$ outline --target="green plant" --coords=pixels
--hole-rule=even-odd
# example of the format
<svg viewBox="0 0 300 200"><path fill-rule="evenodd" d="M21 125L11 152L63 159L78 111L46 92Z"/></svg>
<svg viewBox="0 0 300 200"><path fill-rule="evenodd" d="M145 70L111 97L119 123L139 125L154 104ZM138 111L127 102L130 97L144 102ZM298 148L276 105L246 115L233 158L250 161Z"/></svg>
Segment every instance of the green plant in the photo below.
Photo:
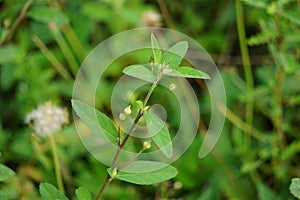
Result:
<svg viewBox="0 0 300 200"><path fill-rule="evenodd" d="M161 49L158 41L152 33L151 38L153 62L143 65L132 65L123 69L123 73L132 77L151 83L151 87L143 101L137 100L133 106L136 106L138 111L129 130L125 133L121 133L120 127L116 128L113 123L106 115L84 103L74 99L72 101L72 105L77 114L87 125L91 129L95 128L94 123L99 124L105 135L110 141L118 146L117 150L112 159L111 166L107 169L108 173L106 178L96 198L100 198L108 183L114 179L117 179L137 184L146 185L157 183L172 178L177 175L177 170L169 164L158 162L141 160L137 160L139 155L144 151L151 148L151 142L155 144L167 158L171 158L173 154L171 138L170 134L166 125L151 109L151 105L147 104L154 90L158 85L160 81L164 76L209 79L209 76L203 72L190 67L179 67L188 48L188 43L184 41L176 43L165 52ZM147 127L150 140L143 142L143 148L133 157L123 163L119 163L120 154L128 140L134 131L136 126L143 117ZM132 116L131 105L124 109L123 113L120 114L120 120L124 120L128 116ZM92 121L89 114L95 112L99 121ZM175 89L175 84L169 86L171 90Z"/></svg>

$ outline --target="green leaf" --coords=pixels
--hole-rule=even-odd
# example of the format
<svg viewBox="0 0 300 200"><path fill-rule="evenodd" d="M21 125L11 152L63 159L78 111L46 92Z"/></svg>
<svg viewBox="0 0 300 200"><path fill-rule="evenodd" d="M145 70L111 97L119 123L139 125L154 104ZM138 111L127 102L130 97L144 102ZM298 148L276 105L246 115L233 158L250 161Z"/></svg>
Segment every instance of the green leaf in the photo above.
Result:
<svg viewBox="0 0 300 200"><path fill-rule="evenodd" d="M169 131L164 122L154 113L150 110L145 112L144 113L144 117L146 121L148 131L153 141L158 147L162 152L165 155L169 158L171 158L173 154L173 150L171 140Z"/></svg>
<svg viewBox="0 0 300 200"><path fill-rule="evenodd" d="M144 185L148 185L161 182L167 180L168 180L176 176L178 172L177 171L173 166L163 163L151 161L135 161L127 167L118 172L116 177L117 179L136 184ZM111 167L107 170L110 175L111 175L112 171ZM138 173L134 172L136 169Z"/></svg>
<svg viewBox="0 0 300 200"><path fill-rule="evenodd" d="M106 115L90 106L78 100L73 99L72 102L72 106L75 111L77 114L86 125L95 133L104 133L104 134L108 140L109 139L112 143L116 144L117 142L118 133L116 128L110 119Z"/></svg>
<svg viewBox="0 0 300 200"><path fill-rule="evenodd" d="M77 189L76 190L75 192L78 199L79 200L92 200L92 196L90 192L85 188L81 187Z"/></svg>
<svg viewBox="0 0 300 200"><path fill-rule="evenodd" d="M68 198L63 195L57 188L52 185L48 183L41 183L39 187L39 189L41 196L42 200L68 200Z"/></svg>
<svg viewBox="0 0 300 200"><path fill-rule="evenodd" d="M162 60L165 65L169 65L171 68L175 68L179 66L182 61L183 58L187 51L188 47L188 42L186 41L182 41L177 43L168 49L169 50L165 52L162 57Z"/></svg>
<svg viewBox="0 0 300 200"><path fill-rule="evenodd" d="M258 199L261 200L267 200L274 199L272 200L280 199L276 197L278 196L268 187L261 183L260 182L257 186L258 194Z"/></svg>
<svg viewBox="0 0 300 200"><path fill-rule="evenodd" d="M293 195L297 198L300 199L300 178L293 178L289 187L289 189L292 195Z"/></svg>
<svg viewBox="0 0 300 200"><path fill-rule="evenodd" d="M11 45L8 45L0 47L0 64L4 64L7 63L12 62L18 53L18 50L16 46Z"/></svg>
<svg viewBox="0 0 300 200"><path fill-rule="evenodd" d="M189 67L178 67L180 68L173 69L168 73L164 74L168 76L179 77L193 78L206 79L210 79L209 75L199 70Z"/></svg>
<svg viewBox="0 0 300 200"><path fill-rule="evenodd" d="M15 173L14 171L2 164L0 164L0 181L4 181L12 177Z"/></svg>
<svg viewBox="0 0 300 200"><path fill-rule="evenodd" d="M127 67L122 71L122 72L129 76L143 80L149 82L153 82L157 79L156 78L154 74L151 70L146 67L142 65L132 65Z"/></svg>
<svg viewBox="0 0 300 200"><path fill-rule="evenodd" d="M154 63L159 64L161 63L162 55L162 51L158 41L156 37L152 32L151 34L151 40L152 50L154 58Z"/></svg>
<svg viewBox="0 0 300 200"><path fill-rule="evenodd" d="M36 7L32 9L31 10L28 14L29 17L39 22L45 23L47 24L51 22L54 22L58 24L64 24L68 22L69 20L67 16L62 12L61 11L46 7Z"/></svg>

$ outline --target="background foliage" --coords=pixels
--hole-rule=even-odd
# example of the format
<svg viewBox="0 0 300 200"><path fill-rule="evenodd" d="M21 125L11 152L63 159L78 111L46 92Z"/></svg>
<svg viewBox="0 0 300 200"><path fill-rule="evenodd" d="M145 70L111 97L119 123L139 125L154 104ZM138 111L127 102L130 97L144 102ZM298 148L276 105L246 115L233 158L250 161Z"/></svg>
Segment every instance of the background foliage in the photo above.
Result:
<svg viewBox="0 0 300 200"><path fill-rule="evenodd" d="M299 150L300 110L300 48L300 2L295 0L262 1L254 0L243 0L245 29L250 58L251 68L250 74L253 78L253 84L249 83L244 67L247 54L242 55L236 21L241 8L237 7L240 1L220 0L156 1L126 0L117 1L111 0L51 0L22 1L18 0L1 0L0 5L0 75L1 79L0 108L1 112L0 137L0 199L40 199L39 184L43 181L56 185L50 145L49 141L36 138L24 123L24 118L27 112L49 100L61 106L66 106L71 114L71 98L73 81L80 64L91 49L110 36L125 30L146 25L142 16L147 11L153 11L162 15L162 27L170 28L185 33L200 43L212 56L221 71L227 93L227 120L218 144L210 155L201 160L197 157L202 138L210 119L210 101L202 81L190 81L197 91L201 107L201 123L199 127L199 134L190 149L174 164L180 173L172 180L150 186L137 186L132 184L116 181L111 184L104 193L106 199L230 199L294 199L294 195L299 198L299 179L294 179L290 188L291 179L300 176ZM85 194L84 188L75 192L76 188L83 187L88 189L94 196L105 177L106 168L86 151L77 134L74 125L70 124L54 135L58 148L67 196L73 199L76 193ZM143 55L129 55L118 59L105 73L106 77L96 99L98 109L110 113L110 96L115 82L121 75L123 67L149 59ZM43 190L52 187L43 183ZM172 102L167 102L165 106L172 108ZM224 109L224 105L219 105L219 109Z"/></svg>

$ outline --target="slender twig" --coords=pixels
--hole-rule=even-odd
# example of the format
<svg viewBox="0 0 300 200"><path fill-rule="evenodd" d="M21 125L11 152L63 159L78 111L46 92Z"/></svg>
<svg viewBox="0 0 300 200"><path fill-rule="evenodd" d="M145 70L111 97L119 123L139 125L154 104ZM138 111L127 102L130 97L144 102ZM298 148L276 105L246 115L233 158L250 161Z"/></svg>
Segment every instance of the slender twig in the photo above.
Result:
<svg viewBox="0 0 300 200"><path fill-rule="evenodd" d="M236 17L237 23L238 33L243 64L244 70L247 86L247 93L250 93L253 89L253 77L251 69L251 65L247 46L245 30L244 19L243 9L242 5L241 0L236 0ZM246 123L251 127L252 127L253 115L253 101L252 99L247 101L246 108ZM250 138L247 134L245 137L245 148L247 148L250 144Z"/></svg>
<svg viewBox="0 0 300 200"><path fill-rule="evenodd" d="M96 200L100 199L101 196L104 190L110 181L112 180L109 174L107 174L107 175L102 186L101 187L95 199Z"/></svg>
<svg viewBox="0 0 300 200"><path fill-rule="evenodd" d="M164 1L165 0L157 0L159 7L164 18L167 26L168 27L172 29L174 29L174 25L172 21L171 17L169 13L166 5Z"/></svg>
<svg viewBox="0 0 300 200"><path fill-rule="evenodd" d="M60 167L59 160L56 148L55 141L55 140L51 134L49 137L50 138L51 148L52 150L54 163L55 167L55 171L58 187L60 191L64 194L65 193L62 179L61 171Z"/></svg>
<svg viewBox="0 0 300 200"><path fill-rule="evenodd" d="M143 111L141 110L140 110L137 115L133 123L127 133L124 139L121 143L118 144L118 147L115 155L112 162L111 167L113 169L116 167L117 161L121 152L132 133L134 131L137 124L140 119L143 115ZM106 178L97 195L95 200L99 200L109 182L111 181L109 174L108 174ZM144 105L146 105L148 102L152 93L157 85L157 81L155 81L152 85L147 94L144 101Z"/></svg>
<svg viewBox="0 0 300 200"><path fill-rule="evenodd" d="M277 134L278 135L279 143L280 148L283 149L286 145L286 139L284 133L283 113L282 102L282 84L284 80L284 72L283 67L278 60L276 56L274 56L274 58L275 62L278 67L275 74L275 85L276 83L274 90L275 104L277 112L275 112L273 119ZM275 13L275 22L278 35L276 42L278 47L279 52L283 52L283 37L281 29L280 21L280 17L278 13Z"/></svg>
<svg viewBox="0 0 300 200"><path fill-rule="evenodd" d="M118 167L118 170L122 169L126 167L138 158L146 149L144 146L142 149L129 160Z"/></svg>
<svg viewBox="0 0 300 200"><path fill-rule="evenodd" d="M1 46L10 39L16 29L21 22L25 19L29 8L33 1L34 0L31 0L27 1L22 9L21 13L20 14L14 23L9 31L5 36L0 42L0 46Z"/></svg>

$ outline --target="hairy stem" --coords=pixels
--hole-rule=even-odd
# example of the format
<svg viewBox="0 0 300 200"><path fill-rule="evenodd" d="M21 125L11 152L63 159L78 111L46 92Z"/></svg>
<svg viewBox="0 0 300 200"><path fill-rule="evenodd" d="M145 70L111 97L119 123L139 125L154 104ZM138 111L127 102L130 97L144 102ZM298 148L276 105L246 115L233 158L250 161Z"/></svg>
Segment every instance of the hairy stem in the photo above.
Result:
<svg viewBox="0 0 300 200"><path fill-rule="evenodd" d="M61 172L60 167L60 165L57 152L55 142L55 140L52 135L48 136L50 137L50 141L52 150L54 163L55 167L55 171L58 187L60 191L64 194L65 193L63 184Z"/></svg>

